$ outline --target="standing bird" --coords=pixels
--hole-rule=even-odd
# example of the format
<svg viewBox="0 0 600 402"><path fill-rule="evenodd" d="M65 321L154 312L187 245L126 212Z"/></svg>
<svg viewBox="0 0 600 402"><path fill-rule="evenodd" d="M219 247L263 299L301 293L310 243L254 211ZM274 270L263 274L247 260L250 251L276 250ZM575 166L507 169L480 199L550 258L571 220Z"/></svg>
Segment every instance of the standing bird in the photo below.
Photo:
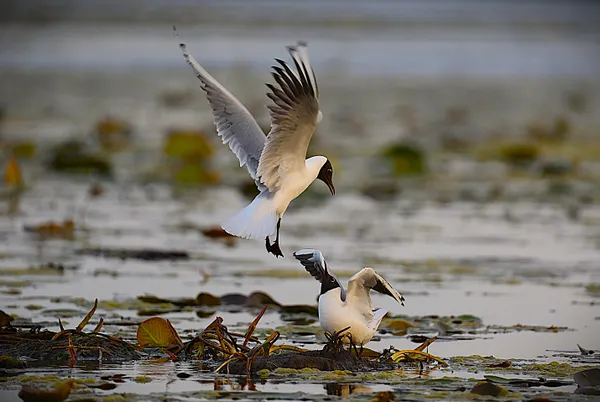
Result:
<svg viewBox="0 0 600 402"><path fill-rule="evenodd" d="M239 159L240 167L245 165L260 192L250 204L224 222L222 228L230 234L244 238L265 238L266 250L278 257L283 256L279 243L279 235L281 220L290 202L302 193L317 178L326 183L333 196L336 192L332 181L333 169L329 160L322 155L305 159L309 143L322 116L319 106L317 81L309 61L306 43L299 42L297 46L287 47L295 66L295 71L283 60L275 59L278 65L272 67L272 73L277 85L266 84L270 91L267 95L274 103L268 106L272 123L267 137L248 110L226 89L199 64L188 51L184 43L179 44L184 56L198 78L212 108L217 133ZM276 234L275 241L271 245L270 236Z"/></svg>
<svg viewBox="0 0 600 402"><path fill-rule="evenodd" d="M368 267L364 268L349 279L347 292L332 272L328 268L321 251L314 249L302 249L293 254L311 275L321 283L321 289L318 301L319 321L322 328L329 333L339 332L345 328L350 327L347 333L351 335L352 342L361 347L370 341L377 330L382 319L388 311L384 309L374 311L370 295L370 289L392 297L399 303L404 305L404 297L373 269ZM345 342L350 342L346 337Z"/></svg>

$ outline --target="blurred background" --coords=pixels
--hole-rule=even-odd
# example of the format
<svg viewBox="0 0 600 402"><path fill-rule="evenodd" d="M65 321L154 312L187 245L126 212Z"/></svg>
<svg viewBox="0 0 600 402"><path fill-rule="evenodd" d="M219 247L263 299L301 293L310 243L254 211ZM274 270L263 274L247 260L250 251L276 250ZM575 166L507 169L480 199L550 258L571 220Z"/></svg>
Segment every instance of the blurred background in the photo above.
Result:
<svg viewBox="0 0 600 402"><path fill-rule="evenodd" d="M15 305L13 312L36 321L48 316L26 308L33 298L46 309L52 295L124 301L147 292L164 297L196 294L201 289L218 295L232 290L247 293L261 288L284 303L314 303L317 286L290 256L298 248L319 246L335 268L352 272L369 263L379 270L408 297L406 310L381 297L376 302L402 314L476 314L488 323L562 325L581 330L542 338L518 338L527 346L517 350L513 338L506 338L504 352L536 356L546 348L574 346L575 339L591 341L600 324L588 307L568 302L592 300L599 295L600 221L600 2L590 1L517 0L297 1L229 1L155 0L47 1L2 1L0 20L0 162L5 174L0 189L0 266L13 268L58 262L75 268L62 272L61 281L32 280L21 287L4 283L3 302ZM283 260L267 255L261 242L230 239L221 233L218 224L251 200L257 190L228 148L216 136L210 108L192 71L184 61L172 29L174 23L193 56L247 106L267 132L269 124L265 82L272 82L269 71L275 57L288 59L285 46L305 39L320 87L323 118L308 154L326 154L334 163L337 195L331 198L325 185L316 183L292 204L282 227ZM110 249L177 249L190 254L185 262L105 259ZM440 346L442 355L490 352L490 343L451 343ZM177 327L190 329L189 316L169 316ZM56 306L73 306L73 300L61 299ZM252 314L235 318L248 323ZM560 308L547 301L561 299Z"/></svg>
<svg viewBox="0 0 600 402"><path fill-rule="evenodd" d="M249 107L266 131L269 124L264 83L270 81L269 69L274 57L287 57L284 46L300 40L309 41L311 57L321 85L323 120L311 151L339 157L338 185L362 186L367 179L426 173L483 173L506 175L507 167L497 161L545 172L598 173L599 167L591 162L600 155L598 101L600 69L600 6L592 1L399 1L306 2L153 0L149 1L7 1L2 5L0 36L0 85L1 135L4 159L14 150L22 157L38 159L54 170L79 169L59 156L84 154L93 157L92 173L109 174L117 180L129 177L214 185L232 180L232 173L216 174L223 166L234 167L235 161L214 135L210 111L203 94L180 53L171 26L175 24L194 55ZM162 157L181 150L170 150L167 141L201 140L208 144L196 144L198 157L165 170ZM78 153L48 149L71 139L81 143ZM383 185L389 193L395 183ZM444 159L460 155L459 161Z"/></svg>

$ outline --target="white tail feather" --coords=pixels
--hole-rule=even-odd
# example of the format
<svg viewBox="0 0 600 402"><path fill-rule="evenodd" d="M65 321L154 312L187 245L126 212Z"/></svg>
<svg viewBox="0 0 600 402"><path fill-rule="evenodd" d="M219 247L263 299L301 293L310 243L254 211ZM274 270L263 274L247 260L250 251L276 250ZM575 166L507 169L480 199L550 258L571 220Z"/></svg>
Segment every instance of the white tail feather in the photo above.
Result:
<svg viewBox="0 0 600 402"><path fill-rule="evenodd" d="M228 219L222 224L222 228L231 235L249 239L262 239L275 234L278 217L274 205L273 198L266 193L261 193L246 207Z"/></svg>
<svg viewBox="0 0 600 402"><path fill-rule="evenodd" d="M369 327L375 330L378 328L382 320L387 313L389 311L385 309L378 309L378 310L374 312L373 318L368 324Z"/></svg>

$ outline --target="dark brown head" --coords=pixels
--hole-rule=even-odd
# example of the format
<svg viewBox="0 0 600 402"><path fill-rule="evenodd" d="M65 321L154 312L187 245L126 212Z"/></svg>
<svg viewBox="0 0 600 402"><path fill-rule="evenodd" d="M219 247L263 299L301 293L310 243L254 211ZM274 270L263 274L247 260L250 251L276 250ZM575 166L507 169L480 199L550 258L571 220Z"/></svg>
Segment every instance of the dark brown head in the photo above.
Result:
<svg viewBox="0 0 600 402"><path fill-rule="evenodd" d="M327 160L320 170L317 179L322 180L328 187L332 194L333 195L335 195L335 187L334 187L332 178L333 174L333 168L329 160Z"/></svg>

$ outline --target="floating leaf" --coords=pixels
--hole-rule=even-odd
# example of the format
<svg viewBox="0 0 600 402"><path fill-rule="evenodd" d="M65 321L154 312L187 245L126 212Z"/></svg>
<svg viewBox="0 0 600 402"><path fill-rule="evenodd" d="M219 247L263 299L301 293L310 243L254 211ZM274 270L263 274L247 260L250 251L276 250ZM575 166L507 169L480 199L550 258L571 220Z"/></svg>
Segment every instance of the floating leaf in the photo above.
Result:
<svg viewBox="0 0 600 402"><path fill-rule="evenodd" d="M42 389L24 385L18 395L24 402L61 402L67 399L71 390L74 379L70 379L59 384L54 389Z"/></svg>
<svg viewBox="0 0 600 402"><path fill-rule="evenodd" d="M12 155L22 158L31 158L35 155L36 151L36 145L29 141L22 141L12 145Z"/></svg>
<svg viewBox="0 0 600 402"><path fill-rule="evenodd" d="M105 175L110 175L112 171L112 167L109 160L102 155L93 153L85 149L84 145L77 141L70 140L57 146L54 151L54 154L50 161L50 169L57 171L63 171L75 173L87 173L94 172Z"/></svg>
<svg viewBox="0 0 600 402"><path fill-rule="evenodd" d="M196 299L199 305L214 306L222 304L220 298L213 295L209 293L203 292L202 292L197 295Z"/></svg>
<svg viewBox="0 0 600 402"><path fill-rule="evenodd" d="M171 261L178 260L188 260L190 257L188 253L184 251L172 250L142 249L116 249L94 248L87 248L76 251L79 254L86 255L99 256L106 258L133 259L137 259L149 261L156 261L167 260Z"/></svg>
<svg viewBox="0 0 600 402"><path fill-rule="evenodd" d="M512 362L507 360L499 363L490 364L488 367L493 368L507 368L511 366L512 364Z"/></svg>
<svg viewBox="0 0 600 402"><path fill-rule="evenodd" d="M226 232L221 226L216 225L211 227L201 229L202 234L207 237L212 238L234 238L236 237Z"/></svg>
<svg viewBox="0 0 600 402"><path fill-rule="evenodd" d="M62 222L56 222L52 221L34 226L25 226L25 231L37 234L43 239L74 239L75 225L73 220L66 220Z"/></svg>
<svg viewBox="0 0 600 402"><path fill-rule="evenodd" d="M390 146L382 151L382 156L391 162L394 176L407 175L416 175L425 173L426 169L426 157L424 151L414 146L406 144L399 143Z"/></svg>
<svg viewBox="0 0 600 402"><path fill-rule="evenodd" d="M392 319L385 320L385 327L388 328L398 330L405 330L414 326L415 325L403 319L396 318L392 318Z"/></svg>
<svg viewBox="0 0 600 402"><path fill-rule="evenodd" d="M176 171L173 178L178 184L216 184L220 182L221 178L219 171L211 171L196 163L189 162L181 165Z"/></svg>
<svg viewBox="0 0 600 402"><path fill-rule="evenodd" d="M95 132L100 144L105 151L119 151L126 147L130 142L132 130L131 126L127 122L113 118L108 117L96 123Z"/></svg>
<svg viewBox="0 0 600 402"><path fill-rule="evenodd" d="M525 165L529 164L538 158L540 153L540 149L536 144L530 143L513 143L502 146L498 149L501 159L510 164L517 165Z"/></svg>
<svg viewBox="0 0 600 402"><path fill-rule="evenodd" d="M176 129L169 132L164 145L164 153L169 156L179 158L206 158L212 155L213 151L212 146L206 137L205 133L201 131L191 130L180 130Z"/></svg>
<svg viewBox="0 0 600 402"><path fill-rule="evenodd" d="M304 305L288 305L286 306L280 306L280 311L285 313L292 314L307 314L313 316L318 317L318 308L314 306Z"/></svg>
<svg viewBox="0 0 600 402"><path fill-rule="evenodd" d="M383 391L376 393L372 400L374 402L385 402L396 401L397 399L392 391Z"/></svg>
<svg viewBox="0 0 600 402"><path fill-rule="evenodd" d="M181 346L182 342L177 333L168 320L160 317L154 317L146 320L139 324L137 335L138 344L143 348L150 347L159 347L168 348L177 346Z"/></svg>
<svg viewBox="0 0 600 402"><path fill-rule="evenodd" d="M12 156L9 160L6 166L4 178L6 184L12 186L19 187L23 185L23 180L20 165L18 160L16 157Z"/></svg>
<svg viewBox="0 0 600 402"><path fill-rule="evenodd" d="M96 385L88 385L89 388L95 388L103 390L111 390L116 388L117 386L116 384L106 382L108 383L103 383Z"/></svg>
<svg viewBox="0 0 600 402"><path fill-rule="evenodd" d="M498 376L492 375L485 375L484 378L489 382L491 382L501 384L507 384L505 385L512 384L510 383L514 380Z"/></svg>
<svg viewBox="0 0 600 402"><path fill-rule="evenodd" d="M489 396L495 397L508 394L508 392L506 389L492 383L488 382L480 382L473 387L470 392L473 394Z"/></svg>
<svg viewBox="0 0 600 402"><path fill-rule="evenodd" d="M100 377L101 380L105 380L105 381L109 380L114 381L119 381L124 379L125 378L129 378L125 375L127 374L112 374L114 375L104 376Z"/></svg>
<svg viewBox="0 0 600 402"><path fill-rule="evenodd" d="M554 380L546 380L543 378L506 378L498 376L492 375L485 375L484 377L488 382L506 385L510 385L524 387L535 387L539 386L554 387L558 387L572 384L572 381Z"/></svg>
<svg viewBox="0 0 600 402"><path fill-rule="evenodd" d="M260 307L265 305L280 306L282 305L276 301L269 295L263 292L257 291L251 293L248 297L246 301L245 305L251 307ZM223 301L223 298L225 295L222 298Z"/></svg>
<svg viewBox="0 0 600 402"><path fill-rule="evenodd" d="M223 240L227 246L234 246L237 238L234 236L228 233L219 226L217 225L207 228L201 229L202 234L206 237L217 240Z"/></svg>
<svg viewBox="0 0 600 402"><path fill-rule="evenodd" d="M392 333L397 336L401 336L406 335L409 328L413 327L415 325L403 319L399 318L393 318L391 319L385 319L383 323L382 323L384 328L393 330Z"/></svg>

